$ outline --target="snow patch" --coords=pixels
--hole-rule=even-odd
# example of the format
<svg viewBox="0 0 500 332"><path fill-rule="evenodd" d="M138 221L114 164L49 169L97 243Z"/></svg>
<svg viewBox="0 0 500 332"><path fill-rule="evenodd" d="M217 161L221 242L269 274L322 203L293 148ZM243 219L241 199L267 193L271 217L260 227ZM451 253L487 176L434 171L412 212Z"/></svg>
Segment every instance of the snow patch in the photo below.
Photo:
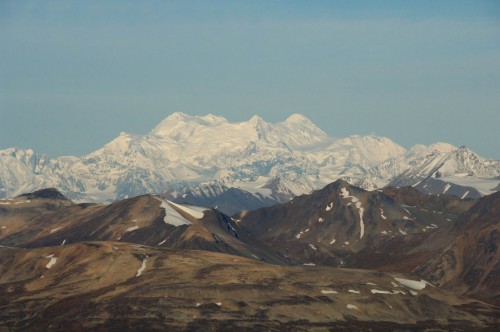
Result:
<svg viewBox="0 0 500 332"><path fill-rule="evenodd" d="M333 245L336 241L335 237L334 240L333 238L330 242L330 245Z"/></svg>
<svg viewBox="0 0 500 332"><path fill-rule="evenodd" d="M316 266L316 264L314 263L305 263L302 265L307 266Z"/></svg>
<svg viewBox="0 0 500 332"><path fill-rule="evenodd" d="M64 246L66 242L66 240L65 238L61 244L61 246Z"/></svg>
<svg viewBox="0 0 500 332"><path fill-rule="evenodd" d="M467 198L466 197L469 193L469 191L467 191L462 195L461 199Z"/></svg>
<svg viewBox="0 0 500 332"><path fill-rule="evenodd" d="M351 202L356 204L355 205L357 209L358 208L360 219L360 238L361 240L364 235L364 225L363 218L364 208L363 208L361 203L357 197L351 196L350 197L349 192L346 188L341 188L341 194L344 199L351 198Z"/></svg>
<svg viewBox="0 0 500 332"><path fill-rule="evenodd" d="M393 294L392 292L388 291L379 290L375 289L372 289L371 292L373 294Z"/></svg>
<svg viewBox="0 0 500 332"><path fill-rule="evenodd" d="M333 207L333 202L329 204L325 207L325 211L330 211Z"/></svg>
<svg viewBox="0 0 500 332"><path fill-rule="evenodd" d="M159 243L157 244L160 245L161 245L165 243L167 239L165 239Z"/></svg>
<svg viewBox="0 0 500 332"><path fill-rule="evenodd" d="M431 285L428 282L422 279L419 281L412 280L401 278L393 278L401 284L407 287L417 290L421 290L425 288L427 284Z"/></svg>
<svg viewBox="0 0 500 332"><path fill-rule="evenodd" d="M144 270L145 270L147 261L147 258L143 259L141 267L137 270L136 278L137 277L141 276L141 275Z"/></svg>
<svg viewBox="0 0 500 332"><path fill-rule="evenodd" d="M355 305L351 304L347 304L346 307L349 309L356 309L357 311L358 307Z"/></svg>
<svg viewBox="0 0 500 332"><path fill-rule="evenodd" d="M318 221L320 223L322 223L324 221L323 218L319 218Z"/></svg>
<svg viewBox="0 0 500 332"><path fill-rule="evenodd" d="M313 244L309 244L309 247L314 250L317 251L317 249Z"/></svg>
<svg viewBox="0 0 500 332"><path fill-rule="evenodd" d="M321 290L321 293L324 294L336 294L339 292L332 290Z"/></svg>
<svg viewBox="0 0 500 332"><path fill-rule="evenodd" d="M387 219L385 215L384 216L384 212L382 208L380 208L381 216L382 219L386 220Z"/></svg>
<svg viewBox="0 0 500 332"><path fill-rule="evenodd" d="M46 258L50 258L50 261L47 263L46 268L49 269L56 263L57 259L58 258L53 255L55 254L50 254L52 255L46 256Z"/></svg>
<svg viewBox="0 0 500 332"><path fill-rule="evenodd" d="M196 207L194 206L187 206L174 203L175 202L168 201L168 203L169 203L177 208L190 215L197 219L202 219L204 216L204 212L208 210L208 209Z"/></svg>
<svg viewBox="0 0 500 332"><path fill-rule="evenodd" d="M57 227L59 228L52 229L50 232L51 235L53 233L56 232L62 228L63 227Z"/></svg>
<svg viewBox="0 0 500 332"><path fill-rule="evenodd" d="M176 226L186 225L190 225L192 223L191 222L178 213L174 208L170 205L168 200L164 200L159 198L157 198L162 204L161 203L161 208L163 208L165 212L164 223L169 224Z"/></svg>
<svg viewBox="0 0 500 332"><path fill-rule="evenodd" d="M360 291L349 289L348 291L349 293L360 294Z"/></svg>
<svg viewBox="0 0 500 332"><path fill-rule="evenodd" d="M125 232L130 232L135 230L139 228L139 226L137 225L130 227L125 230Z"/></svg>

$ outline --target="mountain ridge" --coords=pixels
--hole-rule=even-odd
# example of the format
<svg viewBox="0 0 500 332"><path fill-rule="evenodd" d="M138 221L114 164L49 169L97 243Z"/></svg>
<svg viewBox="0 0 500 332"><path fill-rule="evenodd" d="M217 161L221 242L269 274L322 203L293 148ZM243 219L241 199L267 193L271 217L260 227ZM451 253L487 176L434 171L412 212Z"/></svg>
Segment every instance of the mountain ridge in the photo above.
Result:
<svg viewBox="0 0 500 332"><path fill-rule="evenodd" d="M30 149L26 150L11 148L0 151L0 197L9 197L53 186L74 201L107 202L148 193L162 193L183 188L192 188L219 182L230 188L237 188L256 197L257 201L264 201L257 193L276 202L284 202L298 195L308 193L338 179L343 179L362 188L372 190L389 185L415 185L439 171L439 180L446 183L438 189L444 189L449 182L462 187L450 191L470 198L494 192L500 183L500 161L485 160L466 148L457 148L446 143L436 143L429 146L417 145L407 150L386 137L353 135L345 138L330 137L303 115L293 114L284 121L272 124L257 116L243 122L231 122L218 115L193 116L182 113L172 113L145 135L134 135L123 132L101 148L81 157L67 156L49 159L46 155L36 153ZM233 212L238 209L237 205L228 208ZM477 188L477 192L469 188Z"/></svg>

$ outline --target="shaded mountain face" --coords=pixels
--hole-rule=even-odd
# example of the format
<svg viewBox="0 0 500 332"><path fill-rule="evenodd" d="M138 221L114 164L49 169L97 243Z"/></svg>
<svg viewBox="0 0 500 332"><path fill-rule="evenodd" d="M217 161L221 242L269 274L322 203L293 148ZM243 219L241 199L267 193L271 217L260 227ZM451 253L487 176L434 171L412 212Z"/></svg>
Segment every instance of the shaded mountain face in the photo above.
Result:
<svg viewBox="0 0 500 332"><path fill-rule="evenodd" d="M448 182L443 181L432 177L429 177L417 183L412 186L421 192L433 195L450 195L464 199L467 198L479 198L483 196L479 190L470 186L462 186L454 183Z"/></svg>
<svg viewBox="0 0 500 332"><path fill-rule="evenodd" d="M280 123L269 123L256 116L246 122L234 123L216 115L194 116L174 112L146 135L134 135L123 133L100 149L81 157L62 157L50 159L31 150L12 148L0 151L0 197L10 197L48 187L55 187L75 202L110 202L144 194L163 194L178 202L183 198L174 194L187 195L187 202L210 207L223 206L223 211L229 213L245 209L266 206L275 202L285 202L296 196L310 193L338 179L343 179L356 186L371 190L391 184L395 186L416 185L419 190L432 193L443 192L466 198L474 198L494 192L500 183L500 162L485 160L464 147L458 148L441 142L427 146L417 145L408 150L387 138L374 136L353 136L337 139L330 137L305 117L297 114ZM209 197L199 196L199 190L206 186L213 187L223 186L228 189ZM436 183L426 186L422 181L431 178L444 182L440 188ZM229 192L232 187L238 192Z"/></svg>
<svg viewBox="0 0 500 332"><path fill-rule="evenodd" d="M243 211L232 217L252 235L285 253L297 262L303 264L316 264L362 268L366 267L389 270L393 268L410 271L425 260L423 244L441 228L447 229L451 227L455 218L473 204L467 201L462 206L457 198L436 198L434 203L417 203L418 199L423 199L426 195L413 191L416 198L401 202L397 201L399 188L388 190L394 197L379 191L368 191L352 186L341 179L309 195L300 196L287 203L251 211ZM415 253L411 250L422 244L422 252Z"/></svg>
<svg viewBox="0 0 500 332"><path fill-rule="evenodd" d="M453 231L457 235L447 246L440 251L435 253L432 258L417 268L415 272L427 278L438 285L458 293L483 299L496 304L500 306L500 277L500 194L496 193L483 198L469 210L463 214L455 221Z"/></svg>
<svg viewBox="0 0 500 332"><path fill-rule="evenodd" d="M258 193L253 193L242 189L229 187L219 184L213 183L201 185L194 187L188 187L178 190L175 189L164 192L161 196L177 203L182 203L200 206L207 206L212 207L228 215L232 215L242 210L251 210L280 203L276 198Z"/></svg>
<svg viewBox="0 0 500 332"><path fill-rule="evenodd" d="M229 217L215 210L177 204L156 196L146 195L120 201L109 205L93 204L74 204L65 200L66 204L56 209L47 206L53 199L42 198L27 200L22 196L21 204L17 204L18 200L11 201L15 208L6 209L0 216L0 244L10 246L36 247L64 245L84 241L125 241L143 245L173 248L198 249L229 253L280 264L290 261L276 252L270 250L262 243L250 237ZM16 207L25 204L25 211Z"/></svg>
<svg viewBox="0 0 500 332"><path fill-rule="evenodd" d="M0 247L0 296L0 329L73 331L96 330L166 330L170 331L245 330L423 330L491 330L498 322L496 307L459 297L414 278L398 274L322 267L272 265L236 256L204 251L168 250L116 242L83 242L63 246L26 249Z"/></svg>

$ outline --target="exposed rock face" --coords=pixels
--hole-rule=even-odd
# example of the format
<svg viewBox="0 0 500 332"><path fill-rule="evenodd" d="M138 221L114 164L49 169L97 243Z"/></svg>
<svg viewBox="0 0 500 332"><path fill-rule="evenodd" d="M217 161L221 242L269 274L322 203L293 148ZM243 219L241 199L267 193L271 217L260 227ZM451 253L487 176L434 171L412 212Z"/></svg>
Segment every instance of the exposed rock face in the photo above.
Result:
<svg viewBox="0 0 500 332"><path fill-rule="evenodd" d="M459 293L475 297L500 305L500 249L500 194L496 193L481 199L480 201L456 220L453 230L457 237L427 262L419 267L416 272L436 284Z"/></svg>
<svg viewBox="0 0 500 332"><path fill-rule="evenodd" d="M472 200L466 201L451 197L430 197L410 188L398 189L388 189L383 192L377 191L370 192L353 186L342 180L338 180L322 189L307 195L300 196L287 203L237 214L234 218L254 236L280 250L298 262L360 268L366 268L409 271L424 262L433 249L439 248L447 243L444 235L436 236L437 230L450 228L455 218L473 204ZM435 246L425 244L433 237ZM446 234L445 230L438 234Z"/></svg>

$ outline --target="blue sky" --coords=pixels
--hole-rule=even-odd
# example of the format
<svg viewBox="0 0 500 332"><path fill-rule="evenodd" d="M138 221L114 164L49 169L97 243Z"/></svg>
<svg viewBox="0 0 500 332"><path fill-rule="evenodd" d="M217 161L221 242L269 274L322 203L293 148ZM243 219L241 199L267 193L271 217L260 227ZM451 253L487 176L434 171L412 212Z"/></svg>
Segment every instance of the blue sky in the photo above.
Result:
<svg viewBox="0 0 500 332"><path fill-rule="evenodd" d="M468 146L484 157L500 159L500 1L147 1L5 1L0 1L0 149L11 147L31 148L51 156L87 154L106 143L123 131L144 135L169 114L178 111L193 115L219 114L233 121L245 121L256 113L271 122L281 121L293 113L303 113L330 135L340 137L356 134L374 134L388 137L406 147L419 143L429 144L438 141Z"/></svg>

